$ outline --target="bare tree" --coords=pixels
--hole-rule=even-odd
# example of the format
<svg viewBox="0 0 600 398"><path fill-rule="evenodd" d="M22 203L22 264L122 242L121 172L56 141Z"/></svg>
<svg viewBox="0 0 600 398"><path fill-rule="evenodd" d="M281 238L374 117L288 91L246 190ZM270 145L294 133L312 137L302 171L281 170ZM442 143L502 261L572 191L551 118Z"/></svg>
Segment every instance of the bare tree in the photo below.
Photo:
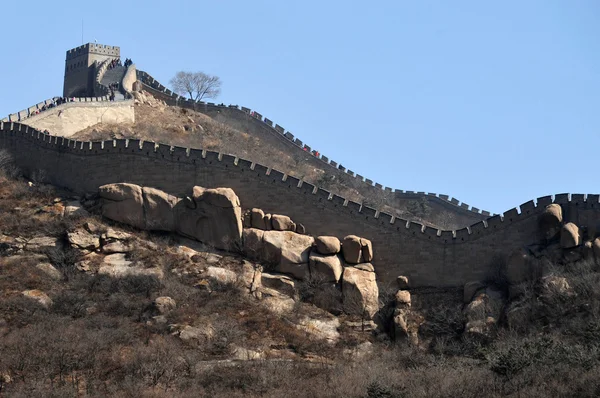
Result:
<svg viewBox="0 0 600 398"><path fill-rule="evenodd" d="M221 93L221 81L219 77L208 75L202 72L189 72L179 71L170 81L173 91L182 95L189 95L190 99L196 101L202 100L204 98L215 98Z"/></svg>

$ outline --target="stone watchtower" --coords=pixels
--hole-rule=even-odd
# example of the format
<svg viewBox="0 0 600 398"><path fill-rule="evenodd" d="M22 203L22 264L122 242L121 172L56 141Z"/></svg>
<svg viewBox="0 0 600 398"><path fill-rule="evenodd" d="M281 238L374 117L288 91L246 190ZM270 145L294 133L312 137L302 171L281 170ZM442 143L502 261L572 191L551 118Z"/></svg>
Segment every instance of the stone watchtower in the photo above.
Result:
<svg viewBox="0 0 600 398"><path fill-rule="evenodd" d="M105 59L116 59L120 58L120 48L116 46L110 46L93 43L89 43L67 51L66 56L63 96L68 97L89 97L94 96L94 82L96 75L97 68Z"/></svg>

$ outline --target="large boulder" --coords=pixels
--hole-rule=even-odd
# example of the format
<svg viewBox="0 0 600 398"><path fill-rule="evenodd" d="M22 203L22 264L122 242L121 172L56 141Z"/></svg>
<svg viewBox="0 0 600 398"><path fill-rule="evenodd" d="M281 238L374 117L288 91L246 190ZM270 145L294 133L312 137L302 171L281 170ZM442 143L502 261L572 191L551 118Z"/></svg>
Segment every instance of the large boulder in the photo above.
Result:
<svg viewBox="0 0 600 398"><path fill-rule="evenodd" d="M205 189L195 185L192 196L180 201L175 207L176 231L181 234L195 239L220 249L230 250L241 246L242 230L242 224L241 209L239 199L232 189L224 188Z"/></svg>
<svg viewBox="0 0 600 398"><path fill-rule="evenodd" d="M165 315L172 311L172 310L176 308L176 301L170 297L166 296L162 296L155 299L152 305L156 310L157 313L161 315Z"/></svg>
<svg viewBox="0 0 600 398"><path fill-rule="evenodd" d="M311 278L324 282L337 283L341 278L343 267L341 258L337 255L325 255L317 253L313 251L310 255L309 260Z"/></svg>
<svg viewBox="0 0 600 398"><path fill-rule="evenodd" d="M67 233L67 239L71 246L87 250L94 250L100 248L100 240L99 236L92 234L85 230L81 228Z"/></svg>
<svg viewBox="0 0 600 398"><path fill-rule="evenodd" d="M476 292L480 290L485 288L485 284L483 282L477 281L471 281L473 282L468 282L464 285L463 290L463 300L465 304L466 304L470 303Z"/></svg>
<svg viewBox="0 0 600 398"><path fill-rule="evenodd" d="M411 297L410 292L409 292L405 290L398 290L396 294L395 295L396 308L410 308L411 306Z"/></svg>
<svg viewBox="0 0 600 398"><path fill-rule="evenodd" d="M126 183L117 183L113 184L109 184L99 187L99 195L102 199L102 215L107 218L133 226L141 229L145 227L144 211L143 204L143 195L142 188L138 185Z"/></svg>
<svg viewBox="0 0 600 398"><path fill-rule="evenodd" d="M204 274L210 281L220 284L224 285L233 284L237 282L238 278L237 274L230 270L221 267L209 266L206 270Z"/></svg>
<svg viewBox="0 0 600 398"><path fill-rule="evenodd" d="M596 238L592 243L592 248L594 255L596 263L600 264L600 238Z"/></svg>
<svg viewBox="0 0 600 398"><path fill-rule="evenodd" d="M253 228L264 230L266 229L264 218L265 216L264 212L260 209L256 208L254 208L250 210L251 226Z"/></svg>
<svg viewBox="0 0 600 398"><path fill-rule="evenodd" d="M32 289L34 290L26 290L22 292L22 295L33 300L37 302L41 305L46 308L48 308L52 306L53 302L49 296L44 292L40 290L36 289Z"/></svg>
<svg viewBox="0 0 600 398"><path fill-rule="evenodd" d="M362 260L362 246L360 237L353 235L349 235L344 238L342 247L342 251L344 259L347 263L352 264L359 264Z"/></svg>
<svg viewBox="0 0 600 398"><path fill-rule="evenodd" d="M288 216L273 214L271 217L272 228L277 231L295 231L295 223Z"/></svg>
<svg viewBox="0 0 600 398"><path fill-rule="evenodd" d="M576 224L572 223L567 223L562 227L560 237L560 243L562 248L567 249L576 247L582 245L582 234L580 228Z"/></svg>
<svg viewBox="0 0 600 398"><path fill-rule="evenodd" d="M269 273L263 272L261 275L261 285L263 289L271 289L290 297L293 298L296 296L295 282L290 277L283 275Z"/></svg>
<svg viewBox="0 0 600 398"><path fill-rule="evenodd" d="M342 283L342 290L344 310L348 313L361 315L365 317L372 318L379 309L378 294L379 296L375 273L363 270L353 267L346 267L343 272Z"/></svg>
<svg viewBox="0 0 600 398"><path fill-rule="evenodd" d="M556 204L549 204L545 209L542 214L540 214L538 221L540 231L543 237L547 239L552 239L560 232L562 221L563 223L562 209L560 205Z"/></svg>
<svg viewBox="0 0 600 398"><path fill-rule="evenodd" d="M324 255L331 255L339 253L341 247L341 243L337 237L329 236L320 236L315 239L315 243L317 252Z"/></svg>
<svg viewBox="0 0 600 398"><path fill-rule="evenodd" d="M265 230L269 231L273 229L272 226L272 215L270 214L265 214L263 219L265 228Z"/></svg>
<svg viewBox="0 0 600 398"><path fill-rule="evenodd" d="M367 239L363 238L361 238L361 244L362 246L361 251L363 262L371 262L373 259L374 253L373 255L373 250L371 241Z"/></svg>
<svg viewBox="0 0 600 398"><path fill-rule="evenodd" d="M508 257L505 270L505 275L509 284L517 284L534 279L540 276L541 270L540 261L533 257L528 250L523 247L512 252Z"/></svg>
<svg viewBox="0 0 600 398"><path fill-rule="evenodd" d="M404 276L398 276L396 280L397 284L397 287L402 290L405 290L409 289L409 281L408 277Z"/></svg>
<svg viewBox="0 0 600 398"><path fill-rule="evenodd" d="M370 262L373 258L373 253L372 244L370 240L353 235L349 235L344 238L342 246L342 251L344 259L347 263L352 264L358 264L362 262Z"/></svg>
<svg viewBox="0 0 600 398"><path fill-rule="evenodd" d="M314 242L314 238L304 235L300 235L290 231L265 231L263 235L263 247L262 260L268 263L274 264L277 272L288 274L298 279L308 279L309 271L308 267L310 250Z"/></svg>
<svg viewBox="0 0 600 398"><path fill-rule="evenodd" d="M253 228L245 228L242 235L243 245L243 251L246 256L252 259L259 260L259 261L263 259L263 251L264 253L263 245L264 231L259 229Z"/></svg>
<svg viewBox="0 0 600 398"><path fill-rule="evenodd" d="M490 337L495 331L505 305L505 298L502 292L492 287L489 287L478 292L473 299L467 306L464 311L466 318L465 332L472 335L477 335L483 337Z"/></svg>
<svg viewBox="0 0 600 398"><path fill-rule="evenodd" d="M143 187L142 191L143 195L143 205L145 220L145 229L151 230L174 231L175 229L175 218L173 210L180 199L160 190L148 187Z"/></svg>

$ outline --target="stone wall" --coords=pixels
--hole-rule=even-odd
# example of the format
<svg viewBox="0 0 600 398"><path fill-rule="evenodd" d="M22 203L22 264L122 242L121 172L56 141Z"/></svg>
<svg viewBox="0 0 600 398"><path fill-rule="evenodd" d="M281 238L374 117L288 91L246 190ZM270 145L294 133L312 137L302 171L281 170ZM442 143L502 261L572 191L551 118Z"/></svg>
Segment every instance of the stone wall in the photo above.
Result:
<svg viewBox="0 0 600 398"><path fill-rule="evenodd" d="M397 209L404 209L408 207L410 202L417 202L424 201L428 204L429 212L425 218L435 225L443 225L449 228L461 228L491 216L489 212L471 206L447 195L421 192L407 191L385 187L350 170L322 155L317 153L292 134L259 113L245 107L217 105L213 103L195 102L175 94L143 71L138 71L138 78L144 85L144 89L150 92L155 97L165 101L168 105L175 105L195 110L206 114L218 121L226 124L236 129L250 133L269 145L275 147L281 146L289 153L302 158L302 162L312 164L315 168L324 169L329 174L335 177L337 181L344 181L344 185L356 189L376 206L380 206L384 204ZM268 163L267 159L258 159L259 162Z"/></svg>
<svg viewBox="0 0 600 398"><path fill-rule="evenodd" d="M244 208L260 208L267 212L287 215L306 227L306 232L313 235L332 235L342 238L353 233L372 240L375 254L373 261L379 279L392 284L399 274L408 276L413 286L458 287L469 281L497 278L498 269L513 250L539 239L537 216L547 204L554 202L562 205L566 220L582 226L598 224L600 217L600 195L564 194L540 198L505 212L503 216L496 216L456 231L442 231L404 220L349 201L275 170L228 155L133 140L117 140L89 143L45 135L30 127L16 123L0 123L0 146L13 153L18 164L27 173L42 169L51 183L80 192L96 191L99 186L110 183L127 182L158 188L175 195L185 193L190 186L217 187L230 187L237 193Z"/></svg>
<svg viewBox="0 0 600 398"><path fill-rule="evenodd" d="M133 86L134 84L137 80L137 75L136 68L135 64L133 64L128 67L126 72L122 80L122 81L121 85L126 93L130 94L133 90Z"/></svg>
<svg viewBox="0 0 600 398"><path fill-rule="evenodd" d="M65 71L63 93L63 97L102 95L106 93L98 94L94 94L95 80L97 72L96 67L102 64L105 60L119 58L120 56L120 48L116 46L110 46L94 43L88 43L67 51L65 59Z"/></svg>
<svg viewBox="0 0 600 398"><path fill-rule="evenodd" d="M71 102L63 104L45 111L37 115L29 117L26 121L27 125L32 127L41 131L47 130L56 135L65 137L69 137L81 130L99 123L107 123L111 124L122 123L132 123L135 121L134 112L134 105L132 100L111 102L110 101L84 102Z"/></svg>

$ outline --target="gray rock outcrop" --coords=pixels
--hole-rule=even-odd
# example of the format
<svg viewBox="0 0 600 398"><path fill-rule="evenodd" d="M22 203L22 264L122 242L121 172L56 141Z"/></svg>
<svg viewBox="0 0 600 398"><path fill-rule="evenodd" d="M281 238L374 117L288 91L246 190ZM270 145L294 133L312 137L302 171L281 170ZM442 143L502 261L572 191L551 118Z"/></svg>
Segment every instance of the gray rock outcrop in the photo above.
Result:
<svg viewBox="0 0 600 398"><path fill-rule="evenodd" d="M379 294L375 273L359 269L355 267L346 267L343 272L342 293L344 310L348 313L362 315L371 318L375 315L379 308L378 298Z"/></svg>

